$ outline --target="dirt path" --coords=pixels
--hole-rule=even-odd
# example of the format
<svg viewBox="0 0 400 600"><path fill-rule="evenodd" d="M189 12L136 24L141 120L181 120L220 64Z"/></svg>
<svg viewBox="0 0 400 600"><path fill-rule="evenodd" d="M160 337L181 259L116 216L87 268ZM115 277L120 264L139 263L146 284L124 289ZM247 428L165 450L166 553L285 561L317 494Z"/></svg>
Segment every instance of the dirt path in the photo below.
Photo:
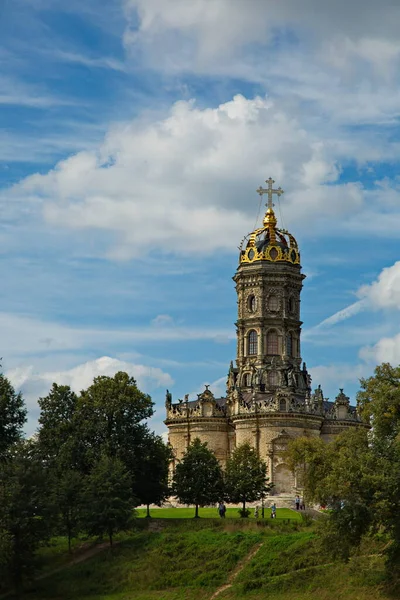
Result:
<svg viewBox="0 0 400 600"><path fill-rule="evenodd" d="M227 583L218 588L211 597L210 600L213 600L226 590L232 587L234 581L242 570L248 563L257 553L263 545L263 542L260 542L252 549L246 557L240 561L236 567L232 572L229 577Z"/></svg>

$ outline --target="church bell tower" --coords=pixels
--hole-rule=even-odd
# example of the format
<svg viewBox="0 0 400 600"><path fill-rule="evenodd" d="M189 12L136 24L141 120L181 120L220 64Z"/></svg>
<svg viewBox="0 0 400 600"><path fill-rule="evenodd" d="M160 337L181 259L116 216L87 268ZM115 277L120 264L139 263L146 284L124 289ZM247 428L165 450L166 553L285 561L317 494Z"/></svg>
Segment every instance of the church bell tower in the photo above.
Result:
<svg viewBox="0 0 400 600"><path fill-rule="evenodd" d="M236 368L231 365L228 381L228 394L235 389L247 395L276 398L280 391L291 402L304 403L309 394L311 382L305 364L301 365L301 344L300 297L304 276L301 272L299 248L295 238L287 230L278 228L272 200L274 195L281 196L283 192L282 188L273 189L274 180L270 178L266 181L267 188L260 187L257 191L261 196L267 195L267 208L262 227L256 229L244 239L240 250L239 263L234 279L236 285L238 309L237 332L237 349Z"/></svg>

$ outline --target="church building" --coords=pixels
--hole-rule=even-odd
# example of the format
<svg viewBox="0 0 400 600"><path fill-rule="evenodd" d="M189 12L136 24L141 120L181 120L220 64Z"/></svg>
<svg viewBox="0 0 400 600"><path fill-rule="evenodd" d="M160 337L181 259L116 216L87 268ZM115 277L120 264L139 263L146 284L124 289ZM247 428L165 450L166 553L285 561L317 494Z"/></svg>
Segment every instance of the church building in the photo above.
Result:
<svg viewBox="0 0 400 600"><path fill-rule="evenodd" d="M290 440L298 436L320 436L326 441L350 427L365 426L341 388L333 403L325 400L321 386L311 392L311 378L301 357L301 340L300 297L305 275L301 273L300 254L296 238L285 229L278 228L272 200L274 194L279 197L283 192L282 188L273 189L274 180L270 178L265 189L261 187L256 191L261 195L266 194L268 199L267 208L262 227L256 229L244 239L240 249L238 268L234 277L237 295L238 317L236 324L237 342L236 364L230 363L225 397L216 398L208 388L194 400L184 399L174 403L168 390L166 400L166 424L169 431L169 439L176 461L181 459L190 443L196 438L208 443L223 466L233 449L247 440L267 464L267 476L274 484L274 493L292 493L299 487L296 478L285 463L284 454Z"/></svg>

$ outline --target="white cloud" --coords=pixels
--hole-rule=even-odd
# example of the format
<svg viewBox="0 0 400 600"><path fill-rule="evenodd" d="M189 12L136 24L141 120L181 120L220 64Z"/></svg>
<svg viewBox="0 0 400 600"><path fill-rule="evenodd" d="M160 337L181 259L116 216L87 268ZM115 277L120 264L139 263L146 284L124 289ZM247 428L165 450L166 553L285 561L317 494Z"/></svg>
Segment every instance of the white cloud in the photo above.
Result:
<svg viewBox="0 0 400 600"><path fill-rule="evenodd" d="M321 365L309 368L310 373L312 377L313 389L321 384L322 389L333 389L339 392L339 388L345 388L347 383L353 385L357 382L357 380L368 375L371 369L367 364L352 365L347 363L343 363L341 364Z"/></svg>
<svg viewBox="0 0 400 600"><path fill-rule="evenodd" d="M54 381L61 385L69 385L74 391L78 392L92 384L94 378L101 375L113 376L117 371L124 371L128 373L136 379L139 387L147 390L162 386L171 385L173 381L170 375L158 368L131 363L119 360L115 358L105 356L94 360L89 361L67 370L38 373L32 366L20 367L11 370L6 373L15 387L20 388L42 386L44 390L48 391Z"/></svg>
<svg viewBox="0 0 400 600"><path fill-rule="evenodd" d="M379 364L384 362L388 362L396 366L400 364L400 333L392 337L386 337L382 338L375 344L370 346L366 346L361 349L359 353L360 358L372 364Z"/></svg>
<svg viewBox="0 0 400 600"><path fill-rule="evenodd" d="M384 268L376 280L371 284L362 286L359 291L359 296L367 300L372 308L379 309L400 309L400 261L398 261L390 267Z"/></svg>
<svg viewBox="0 0 400 600"><path fill-rule="evenodd" d="M157 315L152 321L152 324L158 327L162 326L161 327L170 325L173 323L173 319L170 315L164 314L159 314L161 315Z"/></svg>
<svg viewBox="0 0 400 600"><path fill-rule="evenodd" d="M298 35L311 36L320 40L340 34L358 42L358 52L364 56L370 57L370 48L365 49L364 39L383 39L397 41L397 25L400 14L400 8L390 0L385 0L379 5L371 0L355 0L350 4L342 0L335 3L321 3L316 0L282 0L278 3L273 0L248 0L244 2L237 0L213 0L212 4L206 0L198 0L188 3L183 0L124 0L128 16L130 11L134 11L134 22L126 34L126 43L133 43L146 40L153 43L163 34L170 32L193 37L195 48L201 56L213 56L217 53L232 53L246 44L269 40L282 28L296 31ZM375 48L391 56L387 49ZM136 30L137 15L140 22Z"/></svg>
<svg viewBox="0 0 400 600"><path fill-rule="evenodd" d="M393 266L384 268L373 283L361 286L356 293L361 299L354 303L340 310L324 320L311 330L309 330L308 334L316 333L318 330L335 325L365 310L390 309L400 309L400 261L397 261Z"/></svg>
<svg viewBox="0 0 400 600"><path fill-rule="evenodd" d="M203 393L205 390L205 386L208 385L211 392L214 394L215 398L224 397L226 396L226 386L227 376L222 376L224 377L219 378L211 383L208 383L206 380L204 383L200 384L196 391L190 392L189 397L190 400L193 400L197 398L197 395Z"/></svg>
<svg viewBox="0 0 400 600"><path fill-rule="evenodd" d="M321 328L335 325L340 322L349 318L357 314L366 308L366 301L360 300L356 302L337 312L331 316L325 319L315 327L317 328Z"/></svg>
<svg viewBox="0 0 400 600"><path fill-rule="evenodd" d="M138 119L129 124L113 127L97 151L80 152L58 163L54 169L44 175L35 174L22 181L7 193L7 203L11 196L24 202L43 204L44 215L49 225L80 230L89 229L105 230L115 233L115 242L108 255L117 258L127 258L151 252L155 255L173 253L184 257L224 250L233 251L246 230L252 230L257 202L255 189L271 173L285 188L285 226L296 225L296 232L308 231L312 220L315 235L340 224L344 218L363 210L363 190L359 183L336 184L340 171L338 160L341 151L331 138L328 143L313 129L306 131L298 121L280 108L279 104L260 96L249 100L239 95L215 108L200 109L192 102L177 102L165 118L155 122Z"/></svg>
<svg viewBox="0 0 400 600"><path fill-rule="evenodd" d="M0 312L0 339L7 340L5 360L11 362L24 356L39 355L56 355L61 352L63 353L82 350L106 344L108 348L122 348L127 344L131 349L133 344L149 342L178 342L184 340L210 340L218 343L220 339L235 339L235 333L233 329L229 330L203 327L188 327L169 325L157 327L156 332L154 326L117 329L101 329L79 328L27 317Z"/></svg>
<svg viewBox="0 0 400 600"><path fill-rule="evenodd" d="M63 385L68 385L77 393L90 386L94 378L101 375L112 376L119 371L124 371L135 378L139 388L145 392L150 392L155 389L173 385L173 380L168 373L159 368L119 360L115 358L105 356L100 358L80 364L70 369L54 371L39 371L31 365L27 364L6 371L5 374L17 390L21 390L29 410L29 419L26 432L31 433L35 430L39 408L37 402L38 398L47 395L53 382Z"/></svg>

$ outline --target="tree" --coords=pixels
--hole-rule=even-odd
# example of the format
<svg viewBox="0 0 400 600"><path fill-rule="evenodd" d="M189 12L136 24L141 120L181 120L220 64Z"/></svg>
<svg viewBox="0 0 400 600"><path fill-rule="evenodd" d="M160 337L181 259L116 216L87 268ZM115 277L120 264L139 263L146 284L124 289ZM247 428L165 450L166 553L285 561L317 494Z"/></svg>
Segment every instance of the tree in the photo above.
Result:
<svg viewBox="0 0 400 600"><path fill-rule="evenodd" d="M224 486L222 470L220 465L214 453L207 448L207 443L202 443L197 437L190 445L182 459L176 466L173 483L173 492L183 504L195 504L195 518L198 518L198 510L199 506L216 503L223 497L224 491Z"/></svg>
<svg viewBox="0 0 400 600"><path fill-rule="evenodd" d="M81 392L78 402L76 418L78 429L78 436L84 448L86 462L85 466L86 472L90 472L91 467L97 460L100 453L119 458L124 463L134 482L141 457L137 454L142 445L143 438L148 434L148 428L141 422L153 415L153 404L150 397L138 389L135 379L123 372L117 372L114 377L102 376L95 378L93 384L86 390Z"/></svg>
<svg viewBox="0 0 400 600"><path fill-rule="evenodd" d="M79 531L81 524L81 518L83 507L83 495L84 477L78 471L69 469L65 471L57 477L54 482L55 490L55 500L57 508L59 512L59 519L61 526L61 532L67 535L68 541L68 551L71 552L71 539L76 536Z"/></svg>
<svg viewBox="0 0 400 600"><path fill-rule="evenodd" d="M134 502L131 491L132 487L130 476L124 465L119 459L103 455L95 465L91 473L87 478L85 493L85 500L84 521L87 534L102 536L106 533L112 546L114 534L119 531L128 529L132 519Z"/></svg>
<svg viewBox="0 0 400 600"><path fill-rule="evenodd" d="M51 531L53 508L48 490L48 481L46 472L43 468L41 461L37 460L31 442L22 442L14 447L10 454L9 459L0 465L0 543L2 558L0 562L0 579L9 584L14 584L17 595L21 592L22 585L25 579L34 573L36 567L35 554L39 545L50 536Z"/></svg>
<svg viewBox="0 0 400 600"><path fill-rule="evenodd" d="M21 440L23 427L26 421L26 415L27 413L21 393L16 394L14 388L6 377L0 373L0 461L4 459L12 445Z"/></svg>
<svg viewBox="0 0 400 600"><path fill-rule="evenodd" d="M78 397L69 386L63 386L53 383L50 393L38 401L41 411L39 416L38 447L38 452L47 465L62 472L66 469L70 469L82 462L78 457L78 451L80 443L75 420Z"/></svg>
<svg viewBox="0 0 400 600"><path fill-rule="evenodd" d="M370 419L372 430L360 427L343 433L323 448L313 440L297 439L290 444L289 451L292 468L306 463L304 483L307 497L312 501L328 505L331 509L325 525L326 540L332 550L347 560L354 548L358 547L365 534L378 530L387 534L391 540L388 550L387 573L391 578L397 573L400 562L400 400L400 368L384 364L375 368L374 376L361 380L361 389L357 396L358 408L365 420Z"/></svg>
<svg viewBox="0 0 400 600"><path fill-rule="evenodd" d="M149 504L155 504L159 505L170 495L169 482L169 466L172 455L170 447L163 442L162 438L151 433L143 437L141 448L136 451L140 456L139 465L136 474L136 478L133 485L134 493L141 503L147 505L147 517L150 517Z"/></svg>
<svg viewBox="0 0 400 600"><path fill-rule="evenodd" d="M248 443L244 443L236 448L227 462L226 473L226 490L228 498L232 502L242 502L241 516L247 516L246 507L246 502L252 502L261 499L271 486L266 483L266 465L257 455L256 451Z"/></svg>

